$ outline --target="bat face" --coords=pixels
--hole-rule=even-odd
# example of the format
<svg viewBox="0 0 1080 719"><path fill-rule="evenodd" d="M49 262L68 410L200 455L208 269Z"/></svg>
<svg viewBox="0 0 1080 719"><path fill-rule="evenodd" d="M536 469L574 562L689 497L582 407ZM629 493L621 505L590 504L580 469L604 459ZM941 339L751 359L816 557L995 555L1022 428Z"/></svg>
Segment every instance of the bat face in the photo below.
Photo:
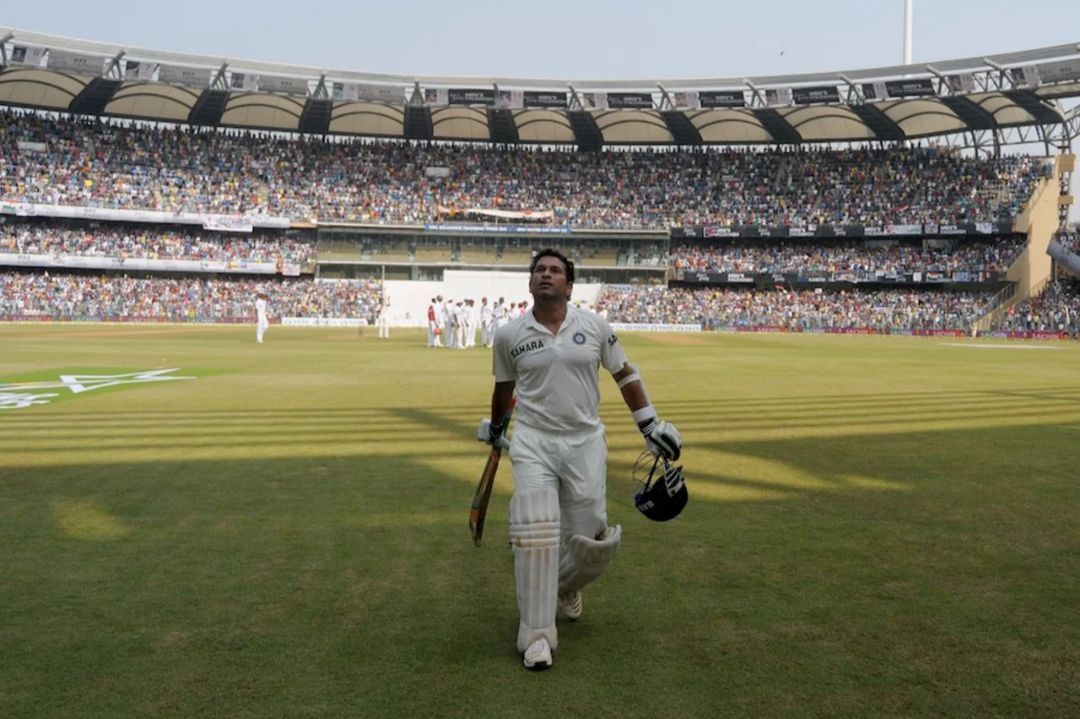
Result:
<svg viewBox="0 0 1080 719"><path fill-rule="evenodd" d="M475 546L480 546L482 539L483 530L494 481L501 457L501 450L494 448L491 452L481 476L470 510L469 524Z"/></svg>

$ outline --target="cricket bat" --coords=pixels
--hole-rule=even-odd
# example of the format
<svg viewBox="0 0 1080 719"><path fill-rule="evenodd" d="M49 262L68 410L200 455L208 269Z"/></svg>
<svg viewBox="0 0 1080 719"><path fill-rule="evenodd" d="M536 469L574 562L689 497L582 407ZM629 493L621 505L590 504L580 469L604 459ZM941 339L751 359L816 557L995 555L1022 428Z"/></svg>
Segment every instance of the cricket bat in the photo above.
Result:
<svg viewBox="0 0 1080 719"><path fill-rule="evenodd" d="M481 546L484 526L489 503L502 452L501 447L492 447L472 500L469 517L469 526L475 546ZM509 412L503 422L501 432L505 435L515 403L512 401Z"/></svg>

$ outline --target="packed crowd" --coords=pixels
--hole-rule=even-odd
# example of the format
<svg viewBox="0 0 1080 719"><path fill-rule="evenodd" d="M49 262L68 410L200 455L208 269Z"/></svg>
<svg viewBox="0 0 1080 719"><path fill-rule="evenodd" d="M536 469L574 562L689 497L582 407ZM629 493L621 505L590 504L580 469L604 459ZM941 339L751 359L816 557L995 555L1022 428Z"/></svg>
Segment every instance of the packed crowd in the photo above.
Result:
<svg viewBox="0 0 1080 719"><path fill-rule="evenodd" d="M1080 254L1080 230L1075 229L1070 231L1066 231L1059 234L1055 238L1064 248L1074 253Z"/></svg>
<svg viewBox="0 0 1080 719"><path fill-rule="evenodd" d="M1080 326L1080 282L1073 280L1059 280L1049 283L1040 295L1013 306L1008 312L997 329L1008 332L1050 331L1067 332L1075 338Z"/></svg>
<svg viewBox="0 0 1080 719"><path fill-rule="evenodd" d="M373 322L381 297L381 286L375 281L319 282L309 279L244 280L184 278L169 279L100 275L0 272L0 318L23 317L44 317L63 320L193 321L204 322L253 321L255 314L254 302L258 293L267 293L270 316L275 317L361 317Z"/></svg>
<svg viewBox="0 0 1080 719"><path fill-rule="evenodd" d="M877 291L848 290L840 291L814 290L801 291L736 289L694 290L659 286L640 287L624 286L609 286L597 301L596 311L606 313L609 321L623 323L665 323L699 325L707 329L750 329L781 328L793 331L809 331L823 329L871 329L881 332L908 330L967 330L983 314L991 293L979 293L946 291L885 290Z"/></svg>
<svg viewBox="0 0 1080 719"><path fill-rule="evenodd" d="M760 241L714 245L676 244L671 247L671 266L676 270L689 271L758 273L777 272L795 274L831 273L904 273L933 271L949 273L960 271L996 273L1006 271L1022 250L1026 239L1018 237L1007 237L989 241L948 243L895 243L852 241L827 244L820 242L801 242L765 243Z"/></svg>
<svg viewBox="0 0 1080 719"><path fill-rule="evenodd" d="M595 153L545 149L507 149L476 145L426 144L391 141L354 141L258 136L247 132L126 125L92 119L50 118L28 113L0 112L0 201L98 207L279 216L379 223L417 224L438 220L440 207L552 211L554 224L598 228L658 228L693 225L913 224L993 221L1015 216L1041 174L1040 166L1028 157L976 159L942 149L918 148L774 151L706 150L691 152L670 150L610 151Z"/></svg>
<svg viewBox="0 0 1080 719"><path fill-rule="evenodd" d="M170 229L133 223L106 227L79 227L45 222L29 224L0 224L0 253L91 256L151 259L271 262L279 260L302 265L314 260L316 253L315 242L277 234L242 235L200 231Z"/></svg>

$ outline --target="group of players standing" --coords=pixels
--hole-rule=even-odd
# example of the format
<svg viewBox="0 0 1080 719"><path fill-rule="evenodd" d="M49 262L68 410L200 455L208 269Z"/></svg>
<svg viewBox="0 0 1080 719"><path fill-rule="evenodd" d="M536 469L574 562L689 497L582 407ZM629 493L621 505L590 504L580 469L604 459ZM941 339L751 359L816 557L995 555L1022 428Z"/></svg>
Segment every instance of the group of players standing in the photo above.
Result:
<svg viewBox="0 0 1080 719"><path fill-rule="evenodd" d="M508 303L502 296L495 303L489 303L487 297L483 297L478 307L473 299L458 300L448 297L444 300L442 294L432 299L427 311L428 336L427 343L428 348L448 347L458 349L475 347L477 343L477 332L480 332L481 346L488 348L492 346L496 330L510 321L525 314L528 302Z"/></svg>

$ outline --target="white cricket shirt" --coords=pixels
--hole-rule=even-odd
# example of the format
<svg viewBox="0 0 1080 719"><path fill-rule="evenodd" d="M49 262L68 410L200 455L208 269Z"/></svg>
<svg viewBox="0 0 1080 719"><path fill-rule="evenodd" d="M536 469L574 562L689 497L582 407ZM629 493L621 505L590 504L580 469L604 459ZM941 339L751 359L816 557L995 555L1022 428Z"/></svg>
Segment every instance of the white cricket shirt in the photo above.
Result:
<svg viewBox="0 0 1080 719"><path fill-rule="evenodd" d="M559 433L581 432L601 427L598 412L600 398L598 368L602 366L612 373L620 371L627 360L618 339L607 321L595 314L568 305L566 317L555 336L536 320L531 310L498 329L494 338L493 371L496 382L516 381L517 422L536 429Z"/></svg>
<svg viewBox="0 0 1080 719"><path fill-rule="evenodd" d="M266 320L267 304L265 300L261 298L258 298L255 303L256 310L257 314L257 319L261 321Z"/></svg>

